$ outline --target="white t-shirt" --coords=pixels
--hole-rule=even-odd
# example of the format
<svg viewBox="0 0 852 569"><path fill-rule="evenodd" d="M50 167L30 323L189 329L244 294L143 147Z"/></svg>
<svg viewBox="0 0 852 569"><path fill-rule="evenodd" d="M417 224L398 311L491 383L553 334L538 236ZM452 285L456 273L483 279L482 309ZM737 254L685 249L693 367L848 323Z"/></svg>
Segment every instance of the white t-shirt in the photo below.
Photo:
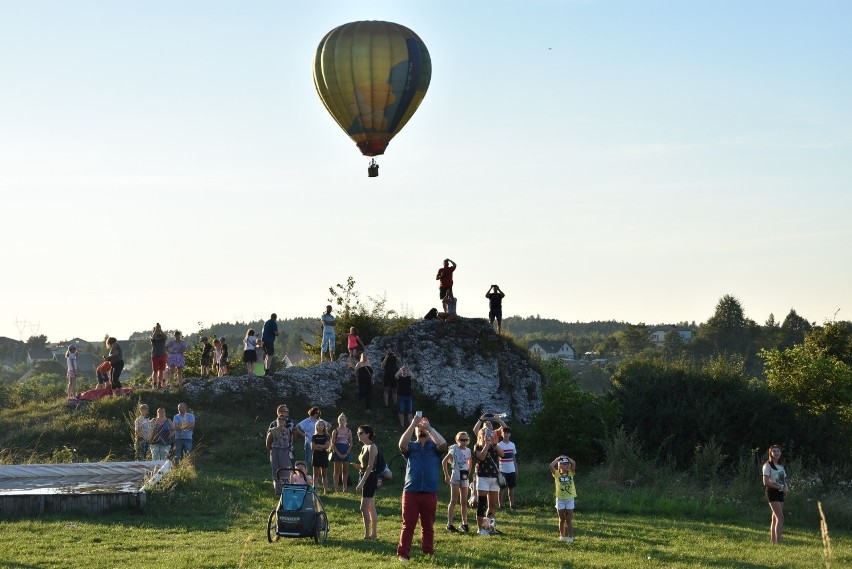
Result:
<svg viewBox="0 0 852 569"><path fill-rule="evenodd" d="M257 339L256 336L248 336L244 341L244 351L249 351L256 350Z"/></svg>
<svg viewBox="0 0 852 569"><path fill-rule="evenodd" d="M460 480L460 470L469 470L470 460L472 455L470 448L462 448L455 444L448 447L448 454L452 457L453 469L451 477L452 480Z"/></svg>
<svg viewBox="0 0 852 569"><path fill-rule="evenodd" d="M504 456L500 458L500 464L499 462L500 471L504 473L512 473L516 472L515 460L516 448L515 444L512 442L505 442L501 441L497 443L497 447L503 450Z"/></svg>
<svg viewBox="0 0 852 569"><path fill-rule="evenodd" d="M772 482L778 485L782 485L786 484L786 473L782 465L775 465L775 469L772 469L768 462L763 464L762 472L763 476L769 476Z"/></svg>

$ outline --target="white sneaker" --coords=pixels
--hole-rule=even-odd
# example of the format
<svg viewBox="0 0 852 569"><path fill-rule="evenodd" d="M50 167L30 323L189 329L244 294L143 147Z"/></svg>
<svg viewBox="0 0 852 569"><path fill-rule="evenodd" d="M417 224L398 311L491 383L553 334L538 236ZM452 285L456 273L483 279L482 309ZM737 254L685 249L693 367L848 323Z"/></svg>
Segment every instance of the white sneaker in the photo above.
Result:
<svg viewBox="0 0 852 569"><path fill-rule="evenodd" d="M572 537L566 537L565 540L566 541L569 543L573 543L574 542L574 538Z"/></svg>
<svg viewBox="0 0 852 569"><path fill-rule="evenodd" d="M491 535L489 531L485 529L480 529L478 533L478 535L487 536Z"/></svg>
<svg viewBox="0 0 852 569"><path fill-rule="evenodd" d="M567 541L567 537L565 536L560 536L559 539L560 543L561 542Z"/></svg>

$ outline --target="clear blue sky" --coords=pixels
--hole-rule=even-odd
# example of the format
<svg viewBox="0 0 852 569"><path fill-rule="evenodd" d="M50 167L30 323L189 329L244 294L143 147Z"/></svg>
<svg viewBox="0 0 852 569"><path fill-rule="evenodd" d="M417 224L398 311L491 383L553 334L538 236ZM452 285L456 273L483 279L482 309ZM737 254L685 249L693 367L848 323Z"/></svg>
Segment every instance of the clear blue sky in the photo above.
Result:
<svg viewBox="0 0 852 569"><path fill-rule="evenodd" d="M811 321L852 318L852 40L852 3L844 1L545 1L431 2L0 1L0 192L3 197L0 335L19 337L15 321L27 320L50 339L120 337L159 323L192 332L199 324L269 316L319 316L326 303L328 287L353 275L363 295L387 295L389 306L420 315L439 303L435 273L445 256L458 261L455 290L462 316L487 315L487 286L496 282L505 290L504 315L538 315L573 321L613 319L651 324L706 320L723 294L738 296L748 316L762 323L772 313L780 320L792 307ZM432 84L420 109L383 155L379 179L366 178L367 161L328 115L313 89L311 61L320 38L338 24L365 19L392 20L415 30L429 47L433 63Z"/></svg>

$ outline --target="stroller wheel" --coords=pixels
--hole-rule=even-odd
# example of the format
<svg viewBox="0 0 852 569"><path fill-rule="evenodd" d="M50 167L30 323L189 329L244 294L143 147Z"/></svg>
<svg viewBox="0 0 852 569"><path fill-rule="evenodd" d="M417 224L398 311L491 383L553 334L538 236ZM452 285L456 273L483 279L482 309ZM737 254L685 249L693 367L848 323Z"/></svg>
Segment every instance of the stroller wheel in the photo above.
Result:
<svg viewBox="0 0 852 569"><path fill-rule="evenodd" d="M316 525L314 535L315 542L320 543L325 543L328 535L328 519L325 512L318 512L316 518Z"/></svg>
<svg viewBox="0 0 852 569"><path fill-rule="evenodd" d="M279 539L277 532L277 511L273 510L270 514L268 519L267 530L267 537L269 543L273 543Z"/></svg>

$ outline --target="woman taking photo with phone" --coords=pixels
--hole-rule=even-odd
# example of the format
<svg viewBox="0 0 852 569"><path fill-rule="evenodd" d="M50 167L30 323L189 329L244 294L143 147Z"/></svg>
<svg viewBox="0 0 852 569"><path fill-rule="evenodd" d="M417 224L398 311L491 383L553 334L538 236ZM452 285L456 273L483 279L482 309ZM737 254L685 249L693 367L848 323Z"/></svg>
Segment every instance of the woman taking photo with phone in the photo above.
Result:
<svg viewBox="0 0 852 569"><path fill-rule="evenodd" d="M782 450L779 445L772 445L768 450L768 458L762 468L763 481L766 498L772 511L770 534L772 543L781 543L784 521L783 506L784 498L787 491L785 470L782 464L783 460Z"/></svg>

